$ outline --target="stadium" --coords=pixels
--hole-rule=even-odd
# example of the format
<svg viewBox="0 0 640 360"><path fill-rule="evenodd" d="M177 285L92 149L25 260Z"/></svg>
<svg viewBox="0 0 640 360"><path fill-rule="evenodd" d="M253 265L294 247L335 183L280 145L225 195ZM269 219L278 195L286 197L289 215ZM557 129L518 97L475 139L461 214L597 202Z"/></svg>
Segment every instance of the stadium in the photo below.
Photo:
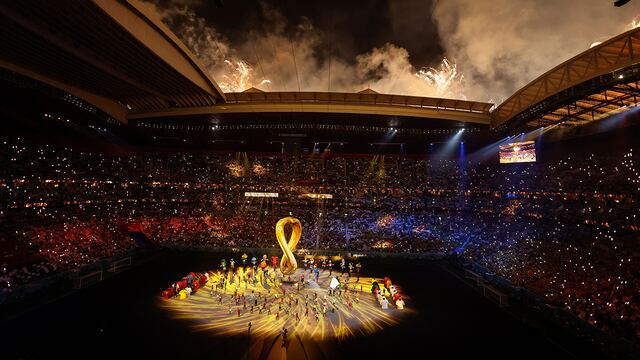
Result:
<svg viewBox="0 0 640 360"><path fill-rule="evenodd" d="M4 359L75 358L117 358L328 359L427 357L617 359L640 359L640 111L640 21L624 29L610 27L590 46L559 56L557 40L598 29L607 19L581 25L579 31L506 49L491 56L508 62L513 71L480 73L483 54L472 47L474 59L455 64L445 58L433 67L395 66L410 57L386 38L370 52L368 39L380 33L416 38L407 26L414 4L298 4L263 1L251 6L227 1L25 0L0 2L0 115L0 323ZM447 8L458 1L428 4L441 47L427 52L461 58L463 26L484 16ZM618 22L640 9L638 2L588 1L556 5L607 13ZM256 19L248 16L245 7L263 14L272 28L233 32ZM479 1L488 13L500 12L501 27L511 28L506 6ZM550 6L532 1L519 16L528 21ZM337 55L361 44L366 48L350 63ZM362 25L383 15L378 31ZM481 44L484 25L470 32Z"/></svg>

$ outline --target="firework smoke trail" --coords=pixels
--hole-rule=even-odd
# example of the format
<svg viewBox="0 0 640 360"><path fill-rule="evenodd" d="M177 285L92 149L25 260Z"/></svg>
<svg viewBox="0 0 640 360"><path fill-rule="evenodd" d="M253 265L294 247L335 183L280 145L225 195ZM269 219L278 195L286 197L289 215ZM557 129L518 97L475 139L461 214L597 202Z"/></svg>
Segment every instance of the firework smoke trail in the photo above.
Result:
<svg viewBox="0 0 640 360"><path fill-rule="evenodd" d="M441 97L445 97L466 99L463 92L463 84L464 76L458 72L456 63L452 63L446 58L444 58L438 68L429 67L420 69L415 75L425 81L436 90L436 96Z"/></svg>
<svg viewBox="0 0 640 360"><path fill-rule="evenodd" d="M640 2L631 2L622 10L611 5L610 1L592 0L557 1L523 0L519 1L505 0L447 0L435 2L430 16L437 26L441 45L447 58L454 59L465 78L465 94L469 99L480 100L493 98L498 101L507 98L524 85L556 66L584 51L595 41L604 41L627 30L630 23L640 12ZM420 0L408 0L401 6L410 6L405 3L420 3ZM403 20L399 17L392 20L399 23Z"/></svg>
<svg viewBox="0 0 640 360"><path fill-rule="evenodd" d="M246 90L252 86L252 77L253 69L244 60L239 60L233 63L225 58L224 62L227 66L228 70L222 77L222 80L219 84L221 89L225 92L237 92Z"/></svg>
<svg viewBox="0 0 640 360"><path fill-rule="evenodd" d="M202 0L150 0L159 5L149 4L162 20L194 53L225 91L243 91L250 87L269 84L269 91L288 91L299 88L295 74L288 65L292 63L291 42L294 46L301 90L306 91L327 91L330 77L332 91L353 92L368 88L384 93L424 96L437 96L485 101L505 99L519 88L555 66L583 51L595 41L602 41L639 25L640 2L632 2L622 11L603 0L579 0L579 7L576 2L526 0L515 2L508 0L477 1L451 0L435 2L429 14L437 27L446 62L423 68L411 64L407 50L392 44L383 45L356 56L355 61L329 55L323 41L327 36L314 27L309 18L301 17L296 24L288 24L282 13L265 2L260 3L263 19L256 30L248 29L242 41L232 44L187 6L200 4ZM406 13L401 11L391 13L391 23L406 24ZM424 7L424 0L407 0L403 7L412 2L419 8ZM296 29L294 34L284 32L288 28ZM247 66L238 66L239 61Z"/></svg>
<svg viewBox="0 0 640 360"><path fill-rule="evenodd" d="M633 30L634 29L640 27L640 16L639 16L635 18L626 26L625 31ZM588 48L592 48L596 46L601 44L604 41L615 35L610 35L612 36L607 36L599 38L598 40L593 42Z"/></svg>
<svg viewBox="0 0 640 360"><path fill-rule="evenodd" d="M267 87L271 91L290 91L298 88L298 80L302 91L326 91L331 77L331 90L341 92L355 92L370 87L374 90L383 93L439 97L466 98L461 75L456 65L448 59L432 67L417 68L410 62L407 50L392 44L387 44L356 56L354 62L326 55L323 40L326 36L313 26L309 18L300 18L294 34L285 33L287 19L276 9L270 8L267 3L262 4L265 24L259 32L247 30L246 41L232 46L227 39L207 23L182 1L175 1L162 8L149 4L160 18L185 44L203 64L224 92L240 92L252 87ZM296 79L295 73L287 64L293 64L291 45L295 48L295 59L300 78ZM251 64L247 59L255 59L256 64Z"/></svg>
<svg viewBox="0 0 640 360"><path fill-rule="evenodd" d="M207 25L205 19L197 16L195 12L185 4L176 4L176 7L170 7L161 10L155 7L151 7L166 25L173 31L203 64L212 76L219 81L220 88L225 92L236 92L245 90L253 86L254 80L260 84L271 82L267 79L255 79L254 68L241 58L228 43L224 37L213 28Z"/></svg>

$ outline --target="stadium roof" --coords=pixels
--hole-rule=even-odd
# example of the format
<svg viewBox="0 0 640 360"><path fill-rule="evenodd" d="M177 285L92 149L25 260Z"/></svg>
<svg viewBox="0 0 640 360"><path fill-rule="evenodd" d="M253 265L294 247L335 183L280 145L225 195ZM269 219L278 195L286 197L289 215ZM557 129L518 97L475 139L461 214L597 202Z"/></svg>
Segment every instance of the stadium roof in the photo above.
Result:
<svg viewBox="0 0 640 360"><path fill-rule="evenodd" d="M438 119L491 125L494 129L509 126L537 127L561 123L592 121L637 104L640 93L640 28L630 30L596 46L555 67L519 90L490 113L492 104L472 101L383 94L367 89L357 93L317 92L266 92L253 88L241 93L223 93L199 61L165 25L136 0L89 0L85 1L67 0L50 1L22 0L0 3L0 67L27 76L65 91L90 103L122 122L132 119L230 113L275 113L282 112L364 114Z"/></svg>
<svg viewBox="0 0 640 360"><path fill-rule="evenodd" d="M398 116L449 120L481 124L489 124L490 116L489 110L494 104L461 100L398 95L380 94L373 91L354 93L322 92L265 92L254 89L239 93L226 93L226 102L206 107L181 108L167 109L156 111L133 112L129 115L129 119L138 119L160 117L231 113L290 112L311 113L341 113Z"/></svg>
<svg viewBox="0 0 640 360"><path fill-rule="evenodd" d="M496 108L492 113L491 126L494 128L504 126L517 126L536 127L565 123L592 121L637 104L636 100L640 95L638 83L640 76L638 65L640 61L640 28L635 28L601 43L555 67L523 87Z"/></svg>
<svg viewBox="0 0 640 360"><path fill-rule="evenodd" d="M357 93L302 92L264 92L253 88L241 93L224 94L200 63L165 25L136 0L92 0L88 1L62 0L55 1L23 0L11 2L0 2L0 67L10 70L56 87L92 104L111 116L123 122L133 119L201 114L232 113L281 112L349 113L440 119L483 124L490 124L489 110L493 104L460 100L380 94L370 89Z"/></svg>
<svg viewBox="0 0 640 360"><path fill-rule="evenodd" d="M52 85L91 103L115 118L126 123L128 110L157 110L175 107L188 107L212 105L224 100L224 95L204 68L168 28L150 14L135 0L120 1L106 0L81 1L71 0L42 1L38 0L0 1L0 66Z"/></svg>

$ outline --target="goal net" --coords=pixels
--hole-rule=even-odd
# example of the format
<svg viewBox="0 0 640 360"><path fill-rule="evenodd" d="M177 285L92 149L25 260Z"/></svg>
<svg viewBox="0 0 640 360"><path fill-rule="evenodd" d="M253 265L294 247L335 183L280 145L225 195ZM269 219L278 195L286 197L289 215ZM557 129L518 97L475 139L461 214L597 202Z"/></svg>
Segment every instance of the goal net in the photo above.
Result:
<svg viewBox="0 0 640 360"><path fill-rule="evenodd" d="M103 274L102 270L98 270L98 271L93 272L79 277L78 279L77 288L80 289L100 281L103 279Z"/></svg>
<svg viewBox="0 0 640 360"><path fill-rule="evenodd" d="M131 265L132 261L131 257L127 257L111 263L109 266L109 271L114 272L116 272Z"/></svg>

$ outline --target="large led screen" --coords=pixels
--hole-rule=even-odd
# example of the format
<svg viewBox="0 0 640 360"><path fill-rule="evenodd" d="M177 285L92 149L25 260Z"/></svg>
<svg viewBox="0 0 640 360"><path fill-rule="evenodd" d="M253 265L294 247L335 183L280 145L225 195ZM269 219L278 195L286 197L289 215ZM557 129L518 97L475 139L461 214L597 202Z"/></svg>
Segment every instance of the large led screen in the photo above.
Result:
<svg viewBox="0 0 640 360"><path fill-rule="evenodd" d="M533 141L527 141L523 142L519 142L511 143L504 145L500 145L499 149L500 163L513 163L534 162L536 161L535 142Z"/></svg>

